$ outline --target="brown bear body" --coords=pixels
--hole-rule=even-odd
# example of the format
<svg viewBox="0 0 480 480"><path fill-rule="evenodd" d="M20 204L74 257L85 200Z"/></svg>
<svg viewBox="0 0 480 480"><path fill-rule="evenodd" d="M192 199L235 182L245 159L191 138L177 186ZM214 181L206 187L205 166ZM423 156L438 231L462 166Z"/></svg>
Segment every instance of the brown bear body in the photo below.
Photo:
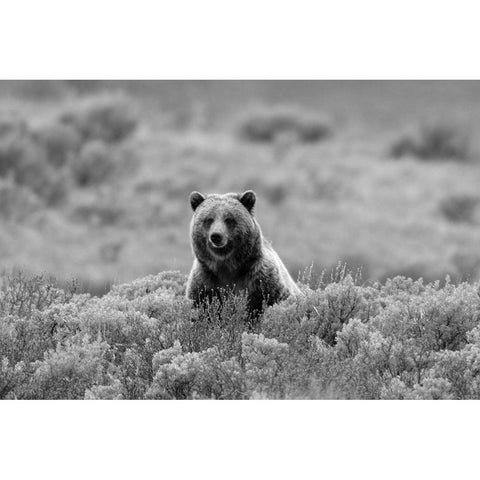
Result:
<svg viewBox="0 0 480 480"><path fill-rule="evenodd" d="M191 194L190 201L194 213L191 224L191 242L195 259L187 283L186 296L199 304L217 294L222 290L232 290L237 293L246 292L249 311L253 314L261 313L263 304L271 305L292 295L299 296L301 292L289 274L279 256L264 238L259 225L253 215L253 208L257 199L252 191L247 191L243 195L230 193L222 195L212 194L205 197L196 191Z"/></svg>

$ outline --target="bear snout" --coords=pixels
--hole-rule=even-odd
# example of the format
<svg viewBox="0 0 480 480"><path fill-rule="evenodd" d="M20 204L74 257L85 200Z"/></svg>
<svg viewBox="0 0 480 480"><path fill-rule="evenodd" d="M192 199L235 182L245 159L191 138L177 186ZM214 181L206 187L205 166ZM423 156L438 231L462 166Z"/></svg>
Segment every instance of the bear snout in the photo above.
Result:
<svg viewBox="0 0 480 480"><path fill-rule="evenodd" d="M216 232L214 232L210 234L210 242L216 247L220 247L224 246L227 242L226 243L226 238L223 234Z"/></svg>

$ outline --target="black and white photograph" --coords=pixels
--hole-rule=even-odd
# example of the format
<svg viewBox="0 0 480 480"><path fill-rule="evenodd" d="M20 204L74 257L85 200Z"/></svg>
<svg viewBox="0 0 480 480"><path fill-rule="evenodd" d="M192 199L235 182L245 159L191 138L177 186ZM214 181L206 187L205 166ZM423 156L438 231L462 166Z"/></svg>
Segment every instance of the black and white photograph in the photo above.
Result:
<svg viewBox="0 0 480 480"><path fill-rule="evenodd" d="M259 478L467 478L474 472L480 377L480 74L477 64L477 16L466 0L393 4L377 1L219 2L90 1L70 5L58 0L22 1L2 8L0 85L0 450L5 478Z"/></svg>
<svg viewBox="0 0 480 480"><path fill-rule="evenodd" d="M0 160L1 263L3 269L0 294L1 398L8 399L471 399L480 398L480 194L480 143L480 81L183 81L1 81Z"/></svg>

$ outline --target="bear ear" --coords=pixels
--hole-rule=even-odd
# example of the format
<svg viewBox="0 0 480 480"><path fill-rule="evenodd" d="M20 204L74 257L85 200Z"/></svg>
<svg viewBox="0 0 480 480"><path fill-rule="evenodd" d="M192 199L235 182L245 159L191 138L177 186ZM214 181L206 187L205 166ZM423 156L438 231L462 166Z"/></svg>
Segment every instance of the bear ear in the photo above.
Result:
<svg viewBox="0 0 480 480"><path fill-rule="evenodd" d="M249 212L252 212L254 206L256 201L256 194L252 190L248 190L242 194L240 198L240 202L246 207Z"/></svg>
<svg viewBox="0 0 480 480"><path fill-rule="evenodd" d="M200 193L196 191L195 191L190 194L190 203L193 211L195 211L198 206L205 200L205 197Z"/></svg>

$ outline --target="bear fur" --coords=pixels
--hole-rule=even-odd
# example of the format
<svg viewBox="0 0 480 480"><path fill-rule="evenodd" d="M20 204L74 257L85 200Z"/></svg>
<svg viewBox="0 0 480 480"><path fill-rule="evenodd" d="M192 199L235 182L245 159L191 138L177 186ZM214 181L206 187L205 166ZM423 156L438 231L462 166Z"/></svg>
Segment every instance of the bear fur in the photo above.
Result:
<svg viewBox="0 0 480 480"><path fill-rule="evenodd" d="M303 295L291 277L280 258L271 245L264 237L253 211L257 197L252 190L241 194L232 193L203 195L198 192L191 192L190 201L194 213L190 224L191 244L194 257L194 262L187 281L186 296L191 299L198 305L218 294L223 290L232 290L236 293L246 292L249 312L257 316L261 311L264 303L271 305L290 296Z"/></svg>

